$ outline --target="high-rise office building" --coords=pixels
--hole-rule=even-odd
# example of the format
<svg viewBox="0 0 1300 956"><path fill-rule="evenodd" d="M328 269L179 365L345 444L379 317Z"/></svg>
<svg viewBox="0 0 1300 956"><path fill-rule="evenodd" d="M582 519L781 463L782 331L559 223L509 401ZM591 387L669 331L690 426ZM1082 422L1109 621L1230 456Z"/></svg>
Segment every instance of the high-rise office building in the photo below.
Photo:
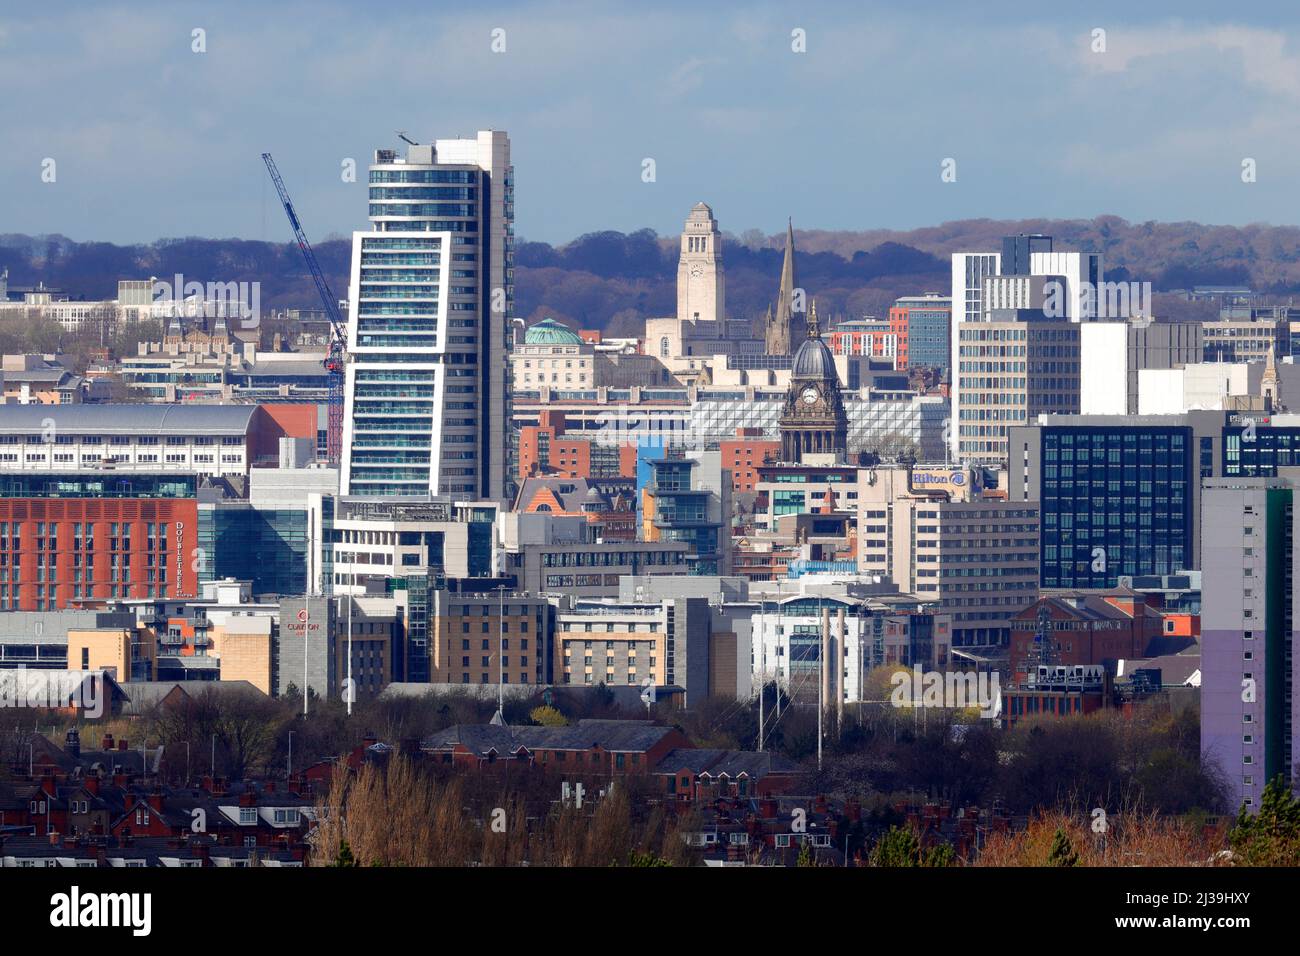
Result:
<svg viewBox="0 0 1300 956"><path fill-rule="evenodd" d="M1281 478L1206 480L1202 492L1202 619L1201 748L1203 764L1218 766L1228 790L1231 809L1258 810L1265 785L1280 774L1289 783L1300 756L1295 729L1300 717L1294 692L1300 660L1295 648L1294 615L1300 603L1300 578L1295 573L1298 525L1293 482Z"/></svg>
<svg viewBox="0 0 1300 956"><path fill-rule="evenodd" d="M1034 503L983 498L977 485L978 470L900 466L881 466L860 470L855 490L858 521L857 561L859 573L887 577L903 591L933 602L951 619L951 649L960 659L985 664L1005 660L1010 638L1010 617L1035 600L1038 586L1039 515Z"/></svg>
<svg viewBox="0 0 1300 956"><path fill-rule="evenodd" d="M1044 542L1040 560L1040 585L1045 588L1115 588L1121 576L1162 575L1203 567L1202 552L1212 537L1199 523L1205 510L1200 485L1207 479L1275 478L1300 465L1300 416L1198 410L1179 415L1103 416L1048 416L1038 423L1009 430L1008 495L1011 501L1040 502Z"/></svg>
<svg viewBox="0 0 1300 956"><path fill-rule="evenodd" d="M957 456L960 462L1006 463L1008 455L1007 436L1011 427L1034 421L1041 414L1071 414L1080 411L1080 325L1071 322L1047 320L1031 310L994 310L992 320L958 325L958 361L951 378L962 394L953 431L958 439Z"/></svg>
<svg viewBox="0 0 1300 956"><path fill-rule="evenodd" d="M1092 321L1097 318L1124 318L1128 316L1104 315L1105 304L1102 300L1103 267L1101 254L1093 253L1049 251L1030 253L1030 273L1035 276L1061 276L1064 280L1063 301L1050 303L1047 308L1048 314L1055 318L1064 318L1072 322Z"/></svg>
<svg viewBox="0 0 1300 956"><path fill-rule="evenodd" d="M1001 274L1009 276L1027 276L1033 274L1031 256L1037 253L1051 253L1053 245L1052 237L1040 234L1021 234L1014 236L1003 237L1001 263Z"/></svg>
<svg viewBox="0 0 1300 956"><path fill-rule="evenodd" d="M948 430L949 452L952 460L960 461L960 444L959 429L955 426L960 398L960 385L958 381L960 331L965 323L980 322L983 317L982 297L985 277L1000 275L1000 255L996 253L953 253L951 263L951 294L952 326L950 338L950 363L952 418Z"/></svg>
<svg viewBox="0 0 1300 956"><path fill-rule="evenodd" d="M1099 292L1104 271L1101 254L1053 251L1051 237L1039 235L1006 236L1001 253L953 253L951 271L953 332L951 338L952 360L952 423L949 429L949 449L954 462L989 461L990 436L1005 440L1005 431L1001 426L977 423L988 416L985 410L966 411L959 352L972 338L962 334L963 323L1013 319L1026 322L1034 318L1073 323L1094 321L1099 315ZM1054 380L1047 385L1048 391L1060 392L1062 384L1060 365L1048 359L1042 370ZM1075 378L1074 391L1078 390L1078 335L1072 345L1075 368L1064 371ZM1040 388L1031 378L1019 380L1032 394ZM1007 418L993 409L995 421Z"/></svg>
<svg viewBox="0 0 1300 956"><path fill-rule="evenodd" d="M513 307L513 173L508 136L502 131L480 131L475 139L441 140L409 147L405 159L386 149L377 150L369 174L369 231L354 232L349 298L348 350L341 493L358 496L458 495L499 500L507 496L509 480L509 381L507 361L507 321Z"/></svg>

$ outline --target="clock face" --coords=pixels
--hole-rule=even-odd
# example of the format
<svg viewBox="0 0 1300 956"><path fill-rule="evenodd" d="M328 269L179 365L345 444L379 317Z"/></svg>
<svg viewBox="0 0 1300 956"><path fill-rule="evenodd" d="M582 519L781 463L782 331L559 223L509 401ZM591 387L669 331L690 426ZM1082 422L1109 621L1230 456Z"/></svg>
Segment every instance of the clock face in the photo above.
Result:
<svg viewBox="0 0 1300 956"><path fill-rule="evenodd" d="M695 278L700 278L703 274L703 267L697 264L690 268L690 275Z"/></svg>
<svg viewBox="0 0 1300 956"><path fill-rule="evenodd" d="M811 405L817 402L819 397L818 391L814 388L808 387L801 392L801 397L804 403Z"/></svg>

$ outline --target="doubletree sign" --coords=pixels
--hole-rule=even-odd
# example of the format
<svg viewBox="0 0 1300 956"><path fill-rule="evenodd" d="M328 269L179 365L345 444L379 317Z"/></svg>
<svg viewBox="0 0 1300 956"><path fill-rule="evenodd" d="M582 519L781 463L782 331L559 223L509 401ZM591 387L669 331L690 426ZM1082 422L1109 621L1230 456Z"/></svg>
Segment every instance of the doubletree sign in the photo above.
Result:
<svg viewBox="0 0 1300 956"><path fill-rule="evenodd" d="M184 549L183 541L184 533L184 523L178 520L175 524L175 567L176 597L185 597L184 584L182 573Z"/></svg>

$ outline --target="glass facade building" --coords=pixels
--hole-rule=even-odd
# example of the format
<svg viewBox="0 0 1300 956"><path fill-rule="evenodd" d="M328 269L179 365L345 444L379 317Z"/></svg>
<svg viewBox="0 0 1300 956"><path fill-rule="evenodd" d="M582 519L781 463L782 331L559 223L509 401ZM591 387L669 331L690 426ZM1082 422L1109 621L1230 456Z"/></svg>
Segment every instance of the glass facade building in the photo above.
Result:
<svg viewBox="0 0 1300 956"><path fill-rule="evenodd" d="M474 140L445 140L411 148L403 160L390 150L378 150L369 172L370 231L354 233L351 274L342 494L379 497L451 494L496 499L506 496L509 409L505 321L513 310L513 177L506 134L489 130Z"/></svg>
<svg viewBox="0 0 1300 956"><path fill-rule="evenodd" d="M309 515L305 510L283 509L258 509L244 503L200 505L198 516L198 545L203 558L199 567L199 582L232 578L252 581L252 593L260 595L300 595L308 592Z"/></svg>
<svg viewBox="0 0 1300 956"><path fill-rule="evenodd" d="M718 516L717 498L708 488L694 487L693 472L698 462L682 459L650 460L651 478L645 493L648 521L653 527L653 535L646 540L685 542L692 548L689 558L690 574L713 575L719 574L721 521Z"/></svg>
<svg viewBox="0 0 1300 956"><path fill-rule="evenodd" d="M1168 574L1190 566L1195 508L1190 484L1199 476L1189 427L1115 427L1042 428L1042 551L1039 580L1043 588L1114 588L1120 575Z"/></svg>

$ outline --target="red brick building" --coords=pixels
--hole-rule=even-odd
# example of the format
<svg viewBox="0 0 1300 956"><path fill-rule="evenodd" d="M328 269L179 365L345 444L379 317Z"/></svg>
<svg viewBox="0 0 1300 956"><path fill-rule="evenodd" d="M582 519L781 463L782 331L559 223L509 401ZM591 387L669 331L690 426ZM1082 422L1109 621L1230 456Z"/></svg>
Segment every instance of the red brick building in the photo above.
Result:
<svg viewBox="0 0 1300 956"><path fill-rule="evenodd" d="M770 459L774 461L780 456L780 442L776 440L762 440L760 429L744 428L736 430L736 439L720 442L720 449L723 468L730 469L733 482L733 494L755 492L758 480L758 468Z"/></svg>
<svg viewBox="0 0 1300 956"><path fill-rule="evenodd" d="M539 413L539 425L521 427L519 438L519 480L540 476L552 476L576 479L601 478L636 478L637 448L631 443L618 446L601 445L587 437L566 436L564 413L544 410Z"/></svg>
<svg viewBox="0 0 1300 956"><path fill-rule="evenodd" d="M191 597L197 595L197 507L193 477L162 480L153 476L131 475L122 480L135 493L164 485L187 494L183 497L0 497L0 610L54 610L89 602L138 598Z"/></svg>
<svg viewBox="0 0 1300 956"><path fill-rule="evenodd" d="M909 308L896 306L890 306L888 313L888 320L890 332L896 337L896 369L903 370L908 369L908 340Z"/></svg>
<svg viewBox="0 0 1300 956"><path fill-rule="evenodd" d="M432 760L449 764L464 770L486 770L498 764L524 765L571 779L598 776L647 776L663 758L676 749L690 747L690 741L678 730L644 721L584 719L573 725L560 727L475 725L456 725L437 732L421 742L421 750Z"/></svg>
<svg viewBox="0 0 1300 956"><path fill-rule="evenodd" d="M1163 620L1159 612L1147 606L1141 593L1124 589L1105 592L1078 592L1045 596L1011 617L1010 667L1014 683L1023 683L1029 671L1041 663L1057 665L1106 665L1122 659L1145 658L1153 641L1163 635ZM1036 640L1041 631L1047 642L1046 652Z"/></svg>
<svg viewBox="0 0 1300 956"><path fill-rule="evenodd" d="M319 407L316 403L262 403L260 407L262 415L255 419L255 427L250 430L250 453L253 461L279 458L279 438L285 437L310 440L312 450L316 449L318 441Z"/></svg>

